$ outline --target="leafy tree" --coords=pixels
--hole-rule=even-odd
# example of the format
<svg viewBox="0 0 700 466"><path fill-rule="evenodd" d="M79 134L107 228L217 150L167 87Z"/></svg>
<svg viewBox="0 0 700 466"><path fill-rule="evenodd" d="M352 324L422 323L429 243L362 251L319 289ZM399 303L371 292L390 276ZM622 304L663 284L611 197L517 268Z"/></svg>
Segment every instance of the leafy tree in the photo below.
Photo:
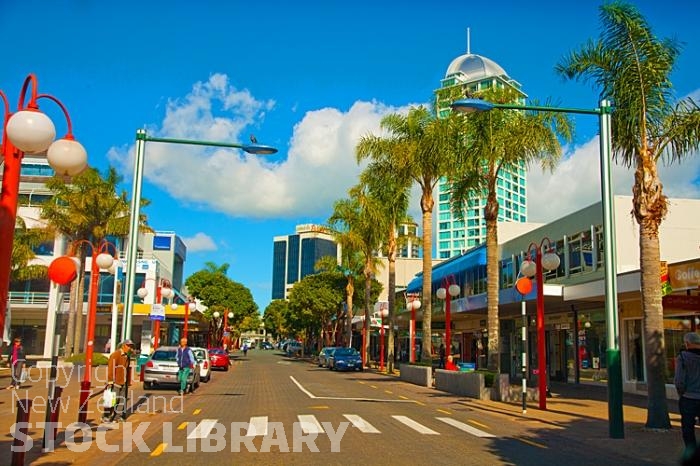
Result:
<svg viewBox="0 0 700 466"><path fill-rule="evenodd" d="M451 186L453 211L462 217L471 198L486 194L484 213L486 227L488 342L488 368L493 371L500 372L498 229L499 203L497 197L497 182L504 169L511 169L538 162L551 170L556 164L562 152L558 137L570 141L572 125L564 114L558 113L511 110L467 114L461 123L463 138L462 158L448 177ZM522 95L511 89L492 89L475 95L480 98L494 102L516 102Z"/></svg>
<svg viewBox="0 0 700 466"><path fill-rule="evenodd" d="M381 129L387 133L386 137L376 138L368 150L372 155L374 161L396 167L399 173L403 174L419 185L421 192L422 231L423 237L422 291L423 331L422 356L423 360L430 360L432 356L432 344L430 336L432 332L432 216L434 205L433 192L440 178L454 168L457 161L457 151L460 138L453 115L439 119L426 107L412 107L407 114L391 114L384 117L381 122Z"/></svg>
<svg viewBox="0 0 700 466"><path fill-rule="evenodd" d="M289 308L289 303L285 300L273 300L265 309L263 317L263 321L265 324L265 328L277 339L283 335L287 335L289 326L287 320Z"/></svg>
<svg viewBox="0 0 700 466"><path fill-rule="evenodd" d="M639 226L640 246L641 294L644 323L645 358L648 393L648 410L646 428L665 429L670 428L665 382L666 360L661 289L659 285L660 265L659 228L667 212L668 201L658 174L658 163L662 160L669 162L679 162L686 156L700 147L700 113L697 103L689 98L679 101L674 99L670 77L682 46L677 40L657 38L646 20L634 6L619 1L600 6L601 35L562 59L555 69L566 78L591 81L599 88L601 98L611 99L616 107L611 115L613 155L616 160L635 168L632 212Z"/></svg>
<svg viewBox="0 0 700 466"><path fill-rule="evenodd" d="M53 201L43 204L41 214L53 230L65 236L72 245L77 246L77 255L81 264L85 264L85 258L93 253L84 241L97 245L109 236L124 237L129 233L129 204L126 192L117 193L117 187L121 180L115 169L110 167L103 177L97 169L89 168L69 181L63 177L55 176L46 183L46 187L54 193ZM82 312L77 312L84 287L85 274L82 269L78 280L72 284L71 295L71 302L66 340L66 353L71 354L76 344L81 344ZM141 215L140 223L147 230L145 215ZM148 201L144 199L141 205L147 205Z"/></svg>
<svg viewBox="0 0 700 466"><path fill-rule="evenodd" d="M32 263L36 257L35 248L48 241L52 240L54 236L53 231L49 228L27 228L25 220L18 216L14 235L14 239L11 260L11 264L10 281L25 281L46 278L48 266Z"/></svg>

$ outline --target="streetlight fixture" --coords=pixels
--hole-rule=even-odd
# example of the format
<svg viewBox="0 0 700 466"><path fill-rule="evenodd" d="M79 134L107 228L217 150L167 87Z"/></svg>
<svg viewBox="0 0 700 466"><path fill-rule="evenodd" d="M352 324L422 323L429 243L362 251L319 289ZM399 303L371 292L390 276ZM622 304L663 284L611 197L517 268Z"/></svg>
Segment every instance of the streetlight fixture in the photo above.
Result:
<svg viewBox="0 0 700 466"><path fill-rule="evenodd" d="M601 191L603 214L605 291L606 328L607 334L608 395L609 434L611 438L624 438L624 425L622 403L622 376L617 313L617 291L616 244L614 224L614 204L612 200L611 153L612 144L611 133L611 118L612 108L609 101L605 99L601 100L598 108L588 109L494 103L478 99L464 99L456 101L451 105L452 109L467 113L497 109L593 115L598 116L600 134L599 139L600 149Z"/></svg>
<svg viewBox="0 0 700 466"><path fill-rule="evenodd" d="M415 363L415 356L416 358L415 349L416 327L416 312L421 306L421 302L420 297L413 295L407 303L407 307L411 312L411 318L409 324L409 339L410 343L409 354L409 363Z"/></svg>
<svg viewBox="0 0 700 466"><path fill-rule="evenodd" d="M122 332L125 339L131 337L131 324L132 320L137 256L138 240L138 231L140 216L140 209L145 149L146 142L152 142L176 144L234 148L240 149L247 153L261 155L270 155L277 152L276 148L259 144L247 145L232 143L205 141L147 136L146 129L139 129L136 133L136 152L134 160L134 174L130 212L130 224L127 251L127 262L125 296L125 311Z"/></svg>
<svg viewBox="0 0 700 466"><path fill-rule="evenodd" d="M156 294L154 307L158 307L157 312L152 312L151 317L154 322L153 333L153 337L154 341L153 350L157 349L159 345L160 333L160 322L164 319L164 312L162 306L162 298L169 299L174 296L171 283L165 279L161 279L156 289ZM145 285L148 280L155 280L151 278L148 278L144 280L142 287L137 290L138 297L143 300L148 294L148 290Z"/></svg>
<svg viewBox="0 0 700 466"><path fill-rule="evenodd" d="M0 97L4 103L2 145L3 169L2 186L0 194L0 329L4 329L8 300L12 249L16 219L22 159L25 153L38 154L46 151L48 162L58 175L75 175L83 171L87 165L87 154L84 148L73 136L71 120L66 108L57 98L51 95L38 93L38 82L35 74L29 74L25 79L21 90L17 111L13 114L6 94L0 89ZM58 105L66 118L67 126L67 134L61 139L54 141L56 133L55 127L51 119L39 110L38 99L50 99ZM25 99L29 92L29 100L25 106Z"/></svg>
<svg viewBox="0 0 700 466"><path fill-rule="evenodd" d="M453 283L454 279L453 277L448 277L443 280L442 287L438 288L436 292L437 297L442 300L445 300L445 336L447 351L449 356L452 352L451 327L451 301L460 294L461 290L459 286L455 283Z"/></svg>
<svg viewBox="0 0 700 466"><path fill-rule="evenodd" d="M546 399L548 390L547 381L546 361L547 359L546 353L545 324L544 312L543 269L549 271L555 270L559 267L560 261L552 246L552 242L547 238L543 238L539 245L532 243L528 246L528 259L522 261L520 270L521 274L528 278L535 277L537 294L536 300L537 304L536 322L538 350L538 378L539 400L539 408L546 411ZM547 244L547 252L543 255L542 253L545 243Z"/></svg>

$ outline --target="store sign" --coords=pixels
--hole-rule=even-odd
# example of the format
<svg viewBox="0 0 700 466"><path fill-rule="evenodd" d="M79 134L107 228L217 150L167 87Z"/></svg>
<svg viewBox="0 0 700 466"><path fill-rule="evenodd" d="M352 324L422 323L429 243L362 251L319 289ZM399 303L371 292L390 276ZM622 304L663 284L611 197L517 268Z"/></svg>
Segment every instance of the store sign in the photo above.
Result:
<svg viewBox="0 0 700 466"><path fill-rule="evenodd" d="M667 295L662 298L663 306L666 309L691 310L700 311L700 296L674 295Z"/></svg>
<svg viewBox="0 0 700 466"><path fill-rule="evenodd" d="M671 286L673 290L692 289L700 287L700 261L693 261L693 262L669 266L669 275Z"/></svg>
<svg viewBox="0 0 700 466"><path fill-rule="evenodd" d="M151 307L151 311L149 316L150 320L155 320L164 321L165 319L165 306L161 304L153 304Z"/></svg>

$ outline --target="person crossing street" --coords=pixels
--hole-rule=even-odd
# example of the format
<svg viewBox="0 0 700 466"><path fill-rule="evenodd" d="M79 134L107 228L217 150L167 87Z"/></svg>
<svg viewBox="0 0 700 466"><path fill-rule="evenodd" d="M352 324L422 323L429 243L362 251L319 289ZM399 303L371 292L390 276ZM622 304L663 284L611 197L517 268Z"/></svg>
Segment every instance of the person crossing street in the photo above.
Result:
<svg viewBox="0 0 700 466"><path fill-rule="evenodd" d="M182 395L186 392L187 382L190 372L194 369L194 365L196 362L194 354L191 348L189 347L187 338L182 338L180 341L180 345L177 351L176 358L178 365L178 377L179 387L178 394Z"/></svg>

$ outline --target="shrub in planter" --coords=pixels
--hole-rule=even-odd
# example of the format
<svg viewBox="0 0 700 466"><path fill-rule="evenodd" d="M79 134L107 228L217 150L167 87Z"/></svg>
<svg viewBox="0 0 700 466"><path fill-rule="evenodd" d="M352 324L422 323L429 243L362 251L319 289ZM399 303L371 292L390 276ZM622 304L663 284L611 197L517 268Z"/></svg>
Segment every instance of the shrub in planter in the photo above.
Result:
<svg viewBox="0 0 700 466"><path fill-rule="evenodd" d="M493 387L494 385L494 381L495 381L497 377L497 373L495 372L484 369L478 369L476 372L480 373L484 375L484 383L485 387Z"/></svg>
<svg viewBox="0 0 700 466"><path fill-rule="evenodd" d="M93 353L92 364L93 366L106 365L108 362L108 357L100 353ZM85 357L86 357L85 353L78 353L80 354L75 354L65 359L66 362L70 362L76 364L85 364Z"/></svg>

